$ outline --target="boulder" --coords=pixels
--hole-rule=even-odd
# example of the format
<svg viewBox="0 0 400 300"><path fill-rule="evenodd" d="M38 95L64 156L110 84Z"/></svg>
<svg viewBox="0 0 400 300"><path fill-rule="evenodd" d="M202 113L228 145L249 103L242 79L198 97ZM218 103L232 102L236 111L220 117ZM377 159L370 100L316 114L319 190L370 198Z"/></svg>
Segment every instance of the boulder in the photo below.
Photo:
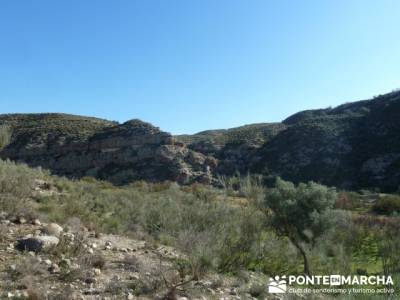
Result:
<svg viewBox="0 0 400 300"><path fill-rule="evenodd" d="M34 238L26 238L24 239L18 240L15 246L16 249L20 251L27 251L40 252L43 248L43 243L41 240Z"/></svg>
<svg viewBox="0 0 400 300"><path fill-rule="evenodd" d="M15 248L20 251L36 252L36 253L46 249L52 246L56 246L59 242L58 238L54 236L35 236L37 237L24 238L17 241Z"/></svg>
<svg viewBox="0 0 400 300"><path fill-rule="evenodd" d="M59 225L55 223L51 223L49 224L45 224L47 225L43 226L42 230L45 234L57 237L61 237L60 236L63 231L63 228Z"/></svg>
<svg viewBox="0 0 400 300"><path fill-rule="evenodd" d="M54 246L58 245L59 241L59 238L55 236L48 235L45 235L41 236L36 236L35 238L43 243L43 248L45 249Z"/></svg>

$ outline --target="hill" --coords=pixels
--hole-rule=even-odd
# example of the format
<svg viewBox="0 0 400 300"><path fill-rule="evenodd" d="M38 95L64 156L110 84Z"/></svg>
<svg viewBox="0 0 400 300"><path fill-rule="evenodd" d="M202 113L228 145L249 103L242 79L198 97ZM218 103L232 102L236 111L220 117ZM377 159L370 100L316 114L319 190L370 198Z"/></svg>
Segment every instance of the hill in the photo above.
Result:
<svg viewBox="0 0 400 300"><path fill-rule="evenodd" d="M0 151L0 157L27 163L33 167L39 166L51 170L54 174L77 178L91 176L101 179L108 180L116 184L124 184L137 180L159 181L170 180L185 183L196 181L210 182L210 177L208 165L213 163L212 159L208 161L206 157L187 148L182 143L177 143L171 135L162 131L150 124L139 120L131 120L121 124L101 119L61 114L15 114L11 115L0 115L0 127L9 130L11 136L6 146Z"/></svg>
<svg viewBox="0 0 400 300"><path fill-rule="evenodd" d="M231 176L235 174L257 173L269 177L280 176L293 182L314 181L347 189L378 188L384 191L397 191L400 184L400 91L395 91L372 99L349 103L332 108L302 111L291 116L279 123L268 123L252 124L230 129L210 130L191 135L173 136L148 123L138 120L132 120L122 124L101 119L61 114L22 114L0 115L0 127L10 129L11 136L6 147L0 151L0 157L25 162L32 166L41 166L57 174L76 178L91 176L118 184L125 184L138 180L158 181L169 180L185 184L193 182L216 183L218 175Z"/></svg>
<svg viewBox="0 0 400 300"><path fill-rule="evenodd" d="M400 138L399 134L400 124L400 92L394 92L369 100L345 104L332 109L315 110L300 112L282 121L288 127L279 133L268 143L264 144L253 158L250 169L255 172L272 175L278 175L295 182L311 180L344 188L378 188L388 191L396 191L400 184Z"/></svg>

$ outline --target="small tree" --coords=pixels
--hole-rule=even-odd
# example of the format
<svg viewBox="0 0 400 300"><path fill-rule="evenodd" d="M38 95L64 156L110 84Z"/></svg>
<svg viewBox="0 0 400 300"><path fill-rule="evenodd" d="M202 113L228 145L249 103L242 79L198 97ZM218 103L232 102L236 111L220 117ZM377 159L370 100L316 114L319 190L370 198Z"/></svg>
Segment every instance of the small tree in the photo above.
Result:
<svg viewBox="0 0 400 300"><path fill-rule="evenodd" d="M290 182L284 181L278 177L274 188L268 190L263 205L267 208L266 213L269 208L272 213L270 217L272 227L274 228L278 235L287 237L302 255L304 263L304 273L310 275L310 268L305 245L312 247L318 237L328 230L332 226L331 220L333 209L337 195L335 190L322 185L311 182L306 184L302 183L297 186Z"/></svg>
<svg viewBox="0 0 400 300"><path fill-rule="evenodd" d="M11 136L10 128L8 126L4 125L0 125L0 150L1 150L10 142Z"/></svg>

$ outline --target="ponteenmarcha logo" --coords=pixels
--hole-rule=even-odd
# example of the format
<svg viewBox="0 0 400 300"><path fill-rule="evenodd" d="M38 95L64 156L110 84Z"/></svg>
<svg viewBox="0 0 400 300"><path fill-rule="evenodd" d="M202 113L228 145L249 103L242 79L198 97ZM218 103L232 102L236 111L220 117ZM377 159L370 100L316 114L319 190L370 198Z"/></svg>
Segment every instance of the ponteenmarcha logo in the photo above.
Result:
<svg viewBox="0 0 400 300"><path fill-rule="evenodd" d="M268 289L268 293L274 293L278 294L287 292L288 286L293 285L300 286L305 285L310 286L314 285L319 286L340 286L344 285L349 286L360 286L364 285L369 286L380 285L389 286L393 286L393 280L391 276L378 275L372 276L367 276L363 275L359 276L355 276L349 275L350 276L336 275L318 275L310 276L302 275L298 276L290 275L288 276L275 276L269 278Z"/></svg>
<svg viewBox="0 0 400 300"><path fill-rule="evenodd" d="M277 276L273 277L275 278L269 278L268 291L270 293L284 293L287 291L287 287L286 276L281 276L283 277Z"/></svg>

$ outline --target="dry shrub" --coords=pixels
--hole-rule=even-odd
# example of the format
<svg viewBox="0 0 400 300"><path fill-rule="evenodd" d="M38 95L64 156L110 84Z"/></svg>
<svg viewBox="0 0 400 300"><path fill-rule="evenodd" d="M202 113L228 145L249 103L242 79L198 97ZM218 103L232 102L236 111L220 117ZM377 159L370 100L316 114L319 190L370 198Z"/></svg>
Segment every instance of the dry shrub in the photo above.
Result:
<svg viewBox="0 0 400 300"><path fill-rule="evenodd" d="M28 276L33 277L37 277L43 275L48 274L47 267L36 258L34 257L28 257L24 259L16 266L15 270L11 273L11 274L13 278L21 278L23 275L26 279Z"/></svg>
<svg viewBox="0 0 400 300"><path fill-rule="evenodd" d="M12 135L10 127L6 125L0 125L0 150L1 150L9 144L11 140L11 135Z"/></svg>
<svg viewBox="0 0 400 300"><path fill-rule="evenodd" d="M125 268L130 271L133 272L137 272L140 270L141 266L139 259L134 255L130 255L128 254L126 255L125 255L123 260L122 262Z"/></svg>
<svg viewBox="0 0 400 300"><path fill-rule="evenodd" d="M101 254L100 253L97 253L93 254L87 254L81 257L80 261L80 265L85 266L88 268L93 268L104 269L106 265L106 261L105 257Z"/></svg>
<svg viewBox="0 0 400 300"><path fill-rule="evenodd" d="M27 300L41 300L45 299L46 295L42 288L37 288L31 287L27 289L28 296Z"/></svg>

